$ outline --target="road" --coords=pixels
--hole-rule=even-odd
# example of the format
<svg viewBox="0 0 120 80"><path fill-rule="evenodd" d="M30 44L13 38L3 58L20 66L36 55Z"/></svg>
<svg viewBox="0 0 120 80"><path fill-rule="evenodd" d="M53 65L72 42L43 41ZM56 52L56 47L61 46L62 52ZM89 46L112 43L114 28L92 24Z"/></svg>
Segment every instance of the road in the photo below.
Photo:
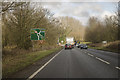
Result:
<svg viewBox="0 0 120 80"><path fill-rule="evenodd" d="M75 48L71 50L64 50L64 49L52 60L45 66L44 67L44 68L39 71L33 78L118 78L118 74L120 70L120 67L118 65L118 56L120 56L116 53L109 52L105 51L96 50L92 49L85 49Z"/></svg>

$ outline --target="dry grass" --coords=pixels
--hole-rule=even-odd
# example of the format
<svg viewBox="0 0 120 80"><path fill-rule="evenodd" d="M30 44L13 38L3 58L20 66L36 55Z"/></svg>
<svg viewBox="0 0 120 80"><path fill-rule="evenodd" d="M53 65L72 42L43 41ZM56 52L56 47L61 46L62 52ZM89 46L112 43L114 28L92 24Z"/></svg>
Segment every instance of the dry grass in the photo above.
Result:
<svg viewBox="0 0 120 80"><path fill-rule="evenodd" d="M23 53L12 55L14 54L10 55L4 56L2 62L2 70L3 76L7 76L15 72L20 70L29 65L42 58L60 49L61 48L55 48L53 49L48 50L33 52L27 53Z"/></svg>
<svg viewBox="0 0 120 80"><path fill-rule="evenodd" d="M104 46L107 48L112 49L118 49L118 45L120 45L120 41L114 41L116 42L111 42Z"/></svg>
<svg viewBox="0 0 120 80"><path fill-rule="evenodd" d="M89 46L90 48L103 50L115 52L119 53L120 51L120 41L113 41L115 42L110 42L106 44L99 43L95 44L90 44Z"/></svg>

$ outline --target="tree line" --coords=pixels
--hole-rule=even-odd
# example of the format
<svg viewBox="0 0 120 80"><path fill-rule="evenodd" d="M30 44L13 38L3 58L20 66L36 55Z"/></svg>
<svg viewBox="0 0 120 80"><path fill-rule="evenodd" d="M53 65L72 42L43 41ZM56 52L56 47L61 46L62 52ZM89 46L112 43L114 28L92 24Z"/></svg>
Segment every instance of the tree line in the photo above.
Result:
<svg viewBox="0 0 120 80"><path fill-rule="evenodd" d="M90 17L88 21L88 24L85 31L85 40L88 41L95 43L99 43L103 41L108 41L109 42L118 40L118 31L119 33L118 28L119 28L118 23L118 16L117 15L114 15L110 16L106 16L104 20L102 21L96 17Z"/></svg>
<svg viewBox="0 0 120 80"><path fill-rule="evenodd" d="M1 10L2 16L2 43L3 49L6 46L11 46L15 45L17 48L30 49L28 48L33 47L33 44L39 46L39 47L44 43L42 43L39 42L41 41L34 41L32 42L30 39L30 30L33 28L44 28L45 30L45 40L43 41L47 46L56 45L57 43L58 38L61 34L62 27L61 29L60 26L59 20L53 17L54 13L53 15L49 10L42 7L43 6L35 7L36 4L34 2L34 5L29 2L11 2L13 3L7 2L3 2L2 5L2 12ZM37 44L40 43L40 44L39 45Z"/></svg>
<svg viewBox="0 0 120 80"><path fill-rule="evenodd" d="M64 17L60 17L60 21L62 22L62 26L64 29L65 38L66 37L74 37L75 41L76 40L82 41L84 37L84 35L85 31L84 33L85 29L84 31L85 28L79 20L73 17L66 16Z"/></svg>

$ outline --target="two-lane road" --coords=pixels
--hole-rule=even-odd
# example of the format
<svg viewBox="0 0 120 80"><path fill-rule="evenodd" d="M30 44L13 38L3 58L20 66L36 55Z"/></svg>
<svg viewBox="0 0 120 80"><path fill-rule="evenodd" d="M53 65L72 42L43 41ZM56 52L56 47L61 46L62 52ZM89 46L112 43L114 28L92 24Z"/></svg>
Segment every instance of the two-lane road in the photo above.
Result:
<svg viewBox="0 0 120 80"><path fill-rule="evenodd" d="M44 68L37 73L33 78L118 78L118 73L120 70L118 64L118 55L113 53L99 51L90 49L86 50L82 49L82 50L78 48L75 48L71 50L67 49L69 50L64 50L64 49L52 60L45 66L44 67ZM116 68L117 67L119 68Z"/></svg>

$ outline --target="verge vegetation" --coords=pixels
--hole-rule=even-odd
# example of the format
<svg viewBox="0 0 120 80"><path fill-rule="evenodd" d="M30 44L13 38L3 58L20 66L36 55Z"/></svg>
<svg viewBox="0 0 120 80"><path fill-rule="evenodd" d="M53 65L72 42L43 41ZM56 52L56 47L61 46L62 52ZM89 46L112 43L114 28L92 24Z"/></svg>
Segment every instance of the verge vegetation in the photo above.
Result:
<svg viewBox="0 0 120 80"><path fill-rule="evenodd" d="M109 51L113 52L120 53L120 41L113 41L115 42L110 42L106 44L100 43L93 44L89 44L89 48L101 50Z"/></svg>
<svg viewBox="0 0 120 80"><path fill-rule="evenodd" d="M10 75L20 70L21 70L26 67L32 64L38 60L39 60L57 51L61 49L60 47L58 48L56 48L48 50L39 51L26 53L25 52L23 53L24 52L17 54L13 55L15 54L8 55L4 57L3 56L3 61L1 62L3 62L2 66L3 72L2 70L3 76L3 77L6 76Z"/></svg>

